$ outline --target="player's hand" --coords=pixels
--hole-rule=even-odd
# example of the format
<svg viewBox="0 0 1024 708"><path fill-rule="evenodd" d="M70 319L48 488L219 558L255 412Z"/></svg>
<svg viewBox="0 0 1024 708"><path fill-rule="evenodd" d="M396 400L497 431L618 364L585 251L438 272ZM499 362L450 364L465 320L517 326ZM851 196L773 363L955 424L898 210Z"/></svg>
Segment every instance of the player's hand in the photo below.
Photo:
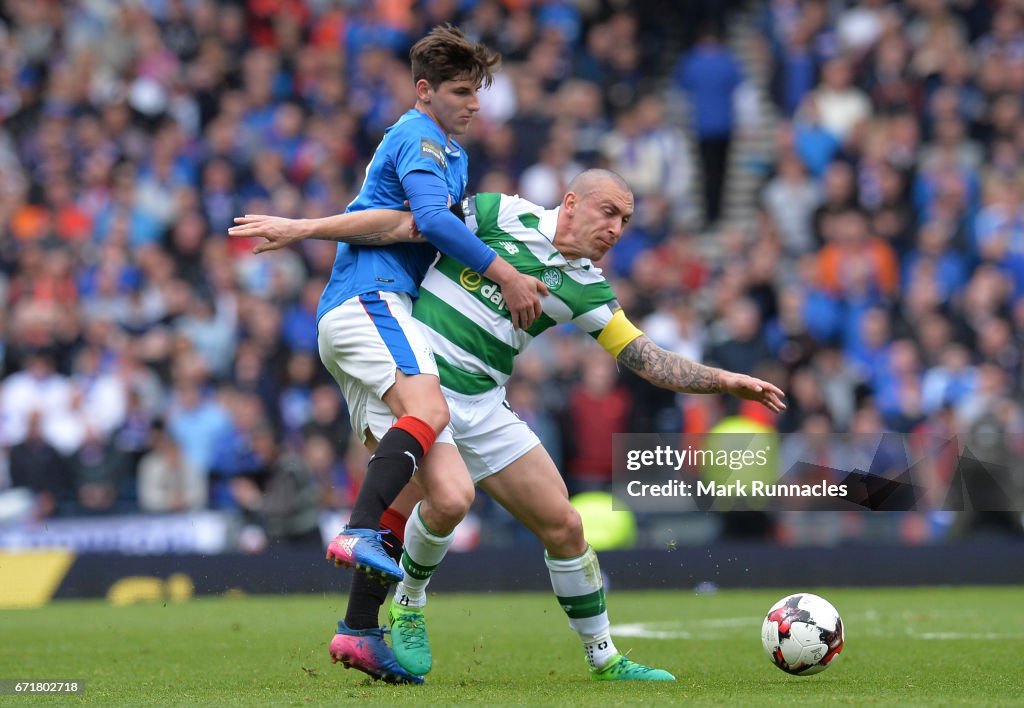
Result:
<svg viewBox="0 0 1024 708"><path fill-rule="evenodd" d="M510 311L513 327L526 330L543 313L539 297L549 295L548 288L538 279L521 273L517 273L508 281L500 285L505 304Z"/></svg>
<svg viewBox="0 0 1024 708"><path fill-rule="evenodd" d="M408 230L398 242L425 243L428 242L419 229L416 223L413 215L410 210L409 215ZM410 209L410 204L409 200L404 200L404 205L406 209Z"/></svg>
<svg viewBox="0 0 1024 708"><path fill-rule="evenodd" d="M747 375L730 372L723 372L721 376L722 390L739 398L759 402L773 412L779 413L785 410L786 406L782 399L786 396L783 391L771 383Z"/></svg>
<svg viewBox="0 0 1024 708"><path fill-rule="evenodd" d="M427 239L420 232L411 212L392 230L391 236L394 240L394 243L428 243Z"/></svg>
<svg viewBox="0 0 1024 708"><path fill-rule="evenodd" d="M298 241L302 240L301 220L267 215L248 214L244 216L234 218L235 226L228 228L228 235L233 238L263 238L264 242L258 244L254 247L252 253L257 254L280 249Z"/></svg>

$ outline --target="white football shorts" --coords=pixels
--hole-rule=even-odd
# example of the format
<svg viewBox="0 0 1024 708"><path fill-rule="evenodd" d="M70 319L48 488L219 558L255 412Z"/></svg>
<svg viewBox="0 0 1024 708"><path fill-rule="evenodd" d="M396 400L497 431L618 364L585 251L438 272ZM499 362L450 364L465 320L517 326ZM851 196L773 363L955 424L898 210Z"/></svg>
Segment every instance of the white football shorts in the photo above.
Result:
<svg viewBox="0 0 1024 708"><path fill-rule="evenodd" d="M366 416L370 402L374 402L390 416L391 422L382 430L370 428L378 441L395 420L381 398L395 382L397 369L408 375L423 374L438 376L436 362L420 324L411 316L412 302L409 294L379 291L350 298L324 315L318 323L318 347L321 360L338 384L349 408L352 427L365 444L365 432L368 427ZM443 431L437 440L451 442L451 437Z"/></svg>
<svg viewBox="0 0 1024 708"><path fill-rule="evenodd" d="M505 388L499 387L481 394L469 395L458 393L442 387L450 412L450 423L437 441L455 445L466 464L474 484L504 469L541 443L539 439L526 423L517 416L505 400ZM382 434L394 423L394 417L382 400L368 400L364 418L374 436Z"/></svg>

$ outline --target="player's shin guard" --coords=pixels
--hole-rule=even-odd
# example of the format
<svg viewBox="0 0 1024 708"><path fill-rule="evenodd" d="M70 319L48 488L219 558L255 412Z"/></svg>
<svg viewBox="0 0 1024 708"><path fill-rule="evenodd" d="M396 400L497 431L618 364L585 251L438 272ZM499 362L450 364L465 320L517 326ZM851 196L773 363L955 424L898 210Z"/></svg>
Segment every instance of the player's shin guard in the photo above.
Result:
<svg viewBox="0 0 1024 708"><path fill-rule="evenodd" d="M601 668L618 653L610 637L610 623L607 612L602 577L596 554L589 545L583 555L566 559L552 558L545 553L545 562L548 568L554 592L561 606L569 618L569 625L580 637L585 649L588 662L592 668Z"/></svg>
<svg viewBox="0 0 1024 708"><path fill-rule="evenodd" d="M369 629L379 626L379 610L387 598L388 586L364 573L357 573L353 575L348 604L344 621L349 628L355 630ZM389 508L384 512L381 522L382 545L389 556L399 563L403 550L402 542L406 520L404 516Z"/></svg>
<svg viewBox="0 0 1024 708"><path fill-rule="evenodd" d="M422 607L425 603L425 590L430 578L443 559L454 538L454 532L446 536L438 536L425 525L420 514L421 501L413 509L406 527L405 543L401 563L404 573L404 579L397 585L395 593L395 603L410 607Z"/></svg>
<svg viewBox="0 0 1024 708"><path fill-rule="evenodd" d="M357 529L378 529L382 515L410 480L420 461L432 445L436 435L432 428L420 419L410 416L403 416L382 437L367 466L365 478L356 500L348 526Z"/></svg>

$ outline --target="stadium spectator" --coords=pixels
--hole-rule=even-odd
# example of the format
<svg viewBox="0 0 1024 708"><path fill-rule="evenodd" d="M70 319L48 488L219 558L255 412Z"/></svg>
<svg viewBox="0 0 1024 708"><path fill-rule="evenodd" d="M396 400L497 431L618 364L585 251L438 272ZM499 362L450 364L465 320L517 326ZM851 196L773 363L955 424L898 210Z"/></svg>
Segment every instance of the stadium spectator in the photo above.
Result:
<svg viewBox="0 0 1024 708"><path fill-rule="evenodd" d="M751 374L762 363L772 359L771 352L763 336L762 315L756 303L750 299L743 299L729 304L720 323L712 328L711 339L704 358L715 365L728 370Z"/></svg>
<svg viewBox="0 0 1024 708"><path fill-rule="evenodd" d="M319 489L316 477L301 455L282 449L274 431L267 425L256 427L253 438L254 450L264 464L259 486L260 492L258 507L260 518L270 541L298 547L306 546L318 551L322 545L318 522L319 508Z"/></svg>
<svg viewBox="0 0 1024 708"><path fill-rule="evenodd" d="M570 180L583 169L581 165L572 160L573 133L571 127L555 125L552 129L551 140L541 147L539 161L523 169L519 182L523 197L543 206L552 207L558 204Z"/></svg>
<svg viewBox="0 0 1024 708"><path fill-rule="evenodd" d="M705 214L708 223L715 224L721 215L722 192L734 124L733 109L733 94L743 81L743 70L729 48L723 45L719 30L709 25L701 30L696 46L680 59L675 70L676 86L689 96L694 112L694 123L703 171Z"/></svg>
<svg viewBox="0 0 1024 708"><path fill-rule="evenodd" d="M580 383L570 391L568 409L573 450L569 456L566 471L567 482L572 494L596 490L610 490L612 479L612 447L613 434L627 432L631 401L628 391L616 381L615 362L607 357L588 357L584 359Z"/></svg>
<svg viewBox="0 0 1024 708"><path fill-rule="evenodd" d="M850 301L863 298L888 301L896 295L899 284L898 261L894 250L890 245L870 233L864 214L858 210L851 209L831 217L828 224L823 224L826 244L818 253L818 284L828 293L843 300Z"/></svg>
<svg viewBox="0 0 1024 708"><path fill-rule="evenodd" d="M853 82L853 69L850 61L844 58L831 59L823 68L821 82L813 93L815 105L820 116L821 124L841 145L850 139L855 128L863 121L870 117L872 110L872 105L868 97Z"/></svg>
<svg viewBox="0 0 1024 708"><path fill-rule="evenodd" d="M804 166L795 155L784 155L779 158L778 175L769 182L764 191L763 202L780 235L783 247L790 258L812 251L815 245L814 235L812 231L813 215L821 201L820 187L808 175Z"/></svg>
<svg viewBox="0 0 1024 708"><path fill-rule="evenodd" d="M42 416L37 410L28 415L25 425L24 437L10 448L8 459L8 471L12 488L26 488L34 494L35 504L34 517L41 519L52 517L59 512L61 504L69 500L72 486L69 471L62 455L44 439L42 431Z"/></svg>
<svg viewBox="0 0 1024 708"><path fill-rule="evenodd" d="M667 200L670 224L677 226L692 223L693 217L689 194L693 180L692 169L688 160L679 159L690 152L690 145L685 135L666 121L664 100L657 94L641 97L635 105L620 113L614 129L608 132L601 144L601 150L609 167L621 175L634 188L639 209L645 208L647 200L659 198Z"/></svg>
<svg viewBox="0 0 1024 708"><path fill-rule="evenodd" d="M72 395L72 385L68 378L55 371L55 351L50 348L30 350L25 354L23 368L7 377L0 388L0 418L3 422L1 428L4 446L13 446L27 439L31 430L50 445L67 453L74 449L74 445L68 446L67 426Z"/></svg>
<svg viewBox="0 0 1024 708"><path fill-rule="evenodd" d="M151 434L151 451L143 455L138 465L138 503L142 510L155 513L181 512L205 508L207 497L207 480L202 471L186 459L180 447L166 431L161 422L155 422Z"/></svg>
<svg viewBox="0 0 1024 708"><path fill-rule="evenodd" d="M167 411L167 431L182 448L183 454L190 464L194 465L206 475L211 468L218 439L226 433L230 424L228 413L220 402L213 396L204 390L204 381L189 380L183 374L172 390Z"/></svg>

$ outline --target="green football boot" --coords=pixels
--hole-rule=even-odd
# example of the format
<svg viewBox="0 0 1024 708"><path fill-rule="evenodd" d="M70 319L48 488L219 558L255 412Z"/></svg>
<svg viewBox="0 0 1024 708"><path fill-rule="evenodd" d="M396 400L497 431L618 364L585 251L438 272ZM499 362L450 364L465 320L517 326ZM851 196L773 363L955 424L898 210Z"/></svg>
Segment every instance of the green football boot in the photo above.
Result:
<svg viewBox="0 0 1024 708"><path fill-rule="evenodd" d="M422 608L407 607L392 601L389 610L393 652L400 665L411 673L421 677L432 669L432 658L427 633L425 616Z"/></svg>
<svg viewBox="0 0 1024 708"><path fill-rule="evenodd" d="M672 681L676 680L673 674L666 671L645 666L635 662L620 654L611 659L601 670L591 669L591 679L601 681L631 680L642 681Z"/></svg>

